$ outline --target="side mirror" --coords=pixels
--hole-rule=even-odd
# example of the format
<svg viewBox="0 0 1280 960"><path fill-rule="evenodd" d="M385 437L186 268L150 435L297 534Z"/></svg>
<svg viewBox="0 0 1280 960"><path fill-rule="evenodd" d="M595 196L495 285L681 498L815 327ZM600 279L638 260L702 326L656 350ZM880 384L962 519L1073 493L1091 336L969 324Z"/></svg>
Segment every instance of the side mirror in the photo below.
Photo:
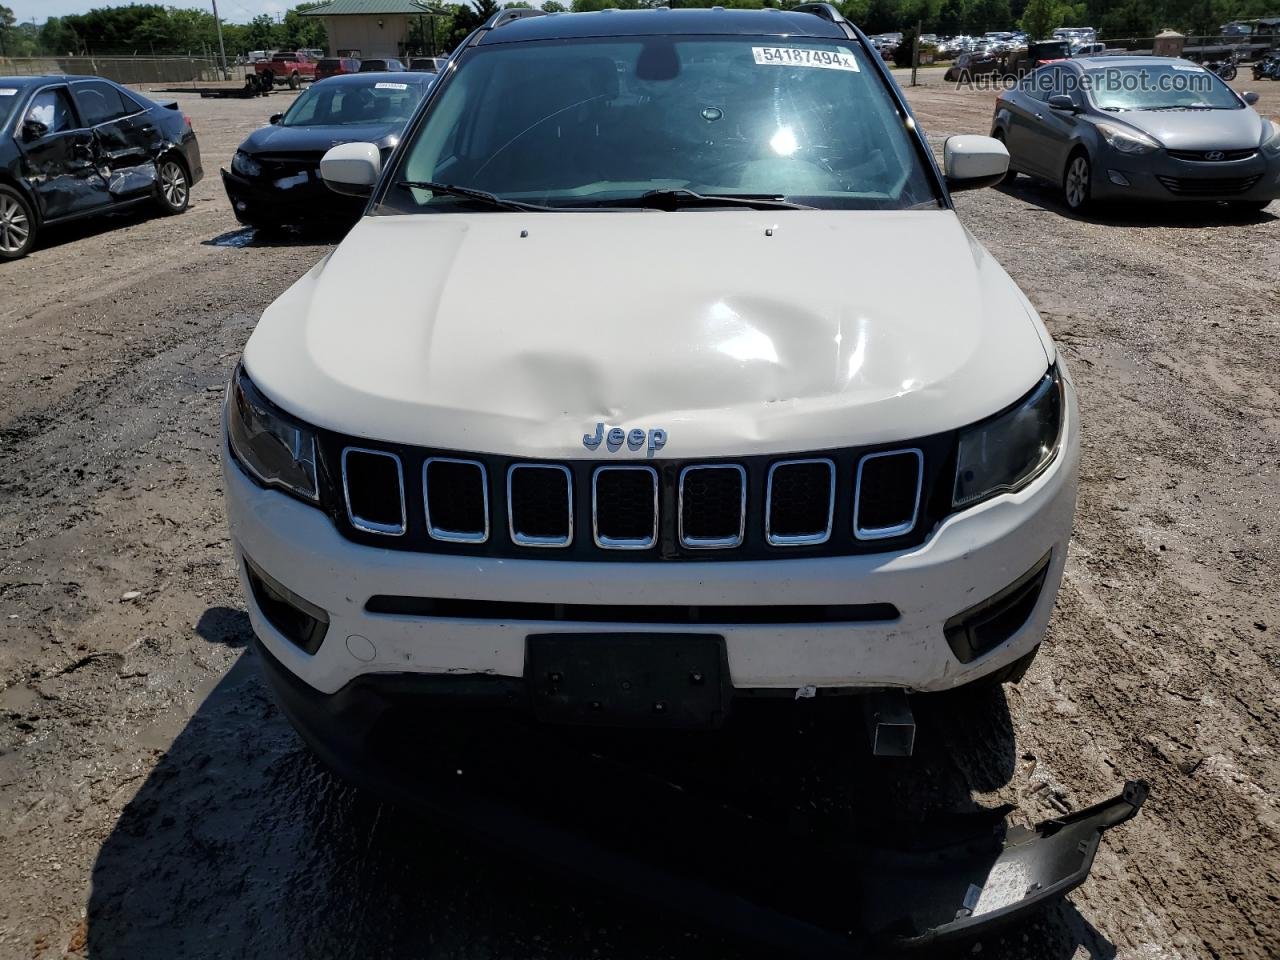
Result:
<svg viewBox="0 0 1280 960"><path fill-rule="evenodd" d="M980 136L959 135L950 137L944 143L943 151L945 180L950 191L970 190L995 185L1005 177L1009 164L1009 154L1004 144L995 138Z"/></svg>
<svg viewBox="0 0 1280 960"><path fill-rule="evenodd" d="M269 123L273 125L279 124L283 117L283 113L277 113L269 116Z"/></svg>
<svg viewBox="0 0 1280 960"><path fill-rule="evenodd" d="M1248 91L1241 94L1242 98L1247 105L1252 106L1256 104L1259 101L1260 97L1258 93L1254 91Z"/></svg>
<svg viewBox="0 0 1280 960"><path fill-rule="evenodd" d="M321 177L330 189L340 194L358 197L370 197L381 173L381 154L374 144L363 142L336 145L325 153L320 164Z"/></svg>
<svg viewBox="0 0 1280 960"><path fill-rule="evenodd" d="M1079 107L1074 103L1070 96L1063 94L1056 94L1049 97L1047 103L1050 108L1075 114L1081 112Z"/></svg>
<svg viewBox="0 0 1280 960"><path fill-rule="evenodd" d="M22 126L22 135L24 140L29 141L34 141L42 138L48 134L49 128L46 124L34 119L27 119Z"/></svg>

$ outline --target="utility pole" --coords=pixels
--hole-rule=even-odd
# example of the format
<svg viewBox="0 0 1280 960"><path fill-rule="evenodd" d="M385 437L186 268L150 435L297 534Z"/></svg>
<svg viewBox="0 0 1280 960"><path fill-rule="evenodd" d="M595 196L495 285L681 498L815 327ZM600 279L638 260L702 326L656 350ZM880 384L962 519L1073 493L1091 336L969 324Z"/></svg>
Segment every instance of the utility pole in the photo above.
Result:
<svg viewBox="0 0 1280 960"><path fill-rule="evenodd" d="M230 79L226 61L225 46L223 40L220 17L218 13L217 0L212 0L212 7L219 41L221 65L221 70L224 80Z"/></svg>
<svg viewBox="0 0 1280 960"><path fill-rule="evenodd" d="M913 87L917 86L917 75L919 60L920 34L922 27L922 21L918 20L916 26L915 35L913 39L911 86Z"/></svg>

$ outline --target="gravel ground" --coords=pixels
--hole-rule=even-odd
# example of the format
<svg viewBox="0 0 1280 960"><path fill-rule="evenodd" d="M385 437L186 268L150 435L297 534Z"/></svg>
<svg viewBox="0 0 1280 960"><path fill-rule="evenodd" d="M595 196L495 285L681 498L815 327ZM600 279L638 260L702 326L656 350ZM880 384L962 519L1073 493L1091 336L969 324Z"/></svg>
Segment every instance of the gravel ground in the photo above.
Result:
<svg viewBox="0 0 1280 960"><path fill-rule="evenodd" d="M384 808L329 778L300 746L260 683L228 548L216 462L219 393L260 311L330 248L313 240L262 245L235 224L216 175L242 137L285 101L207 101L180 96L202 140L207 174L188 213L172 220L138 215L54 232L30 259L0 269L0 958L326 955L351 953L472 957L728 957L748 948L650 909L628 906L440 832L406 812ZM921 711L921 754L867 787L888 806L920 809L1015 803L1018 819L1035 820L1112 795L1124 778L1148 778L1153 796L1137 820L1107 835L1091 879L1065 903L1006 933L967 947L986 956L1040 958L1274 958L1280 955L1280 517L1280 204L1249 218L1175 207L1068 217L1053 190L1021 178L1013 187L958 196L961 217L1035 302L1075 371L1084 419L1084 463L1075 537L1048 644L1021 686ZM955 92L929 73L909 95L930 135L987 131L991 95ZM1276 117L1279 87L1263 88L1262 111ZM845 763L836 751L803 762Z"/></svg>

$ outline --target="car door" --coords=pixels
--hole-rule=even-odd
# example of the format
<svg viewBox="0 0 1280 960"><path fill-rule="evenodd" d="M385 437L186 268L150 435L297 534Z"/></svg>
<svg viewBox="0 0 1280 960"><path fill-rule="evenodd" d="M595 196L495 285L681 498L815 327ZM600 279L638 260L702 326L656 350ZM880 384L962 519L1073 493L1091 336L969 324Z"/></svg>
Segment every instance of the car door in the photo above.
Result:
<svg viewBox="0 0 1280 960"><path fill-rule="evenodd" d="M1060 68L1055 65L1047 65L1034 71L1028 78L1021 136L1018 144L1020 164L1027 172L1055 179L1058 173L1049 166L1048 158L1052 151L1050 142L1051 128L1048 122L1053 111L1048 107L1047 99L1060 90Z"/></svg>
<svg viewBox="0 0 1280 960"><path fill-rule="evenodd" d="M1051 108L1046 101L1040 113L1041 119L1033 146L1035 162L1045 175L1056 181L1063 177L1068 154L1074 142L1079 120L1075 112ZM1069 95L1078 106L1082 103L1082 95L1077 84L1068 82L1070 68L1053 65L1054 77L1051 95Z"/></svg>
<svg viewBox="0 0 1280 960"><path fill-rule="evenodd" d="M1034 141L1039 118L1045 108L1038 85L1046 80L1041 69L1022 79L1015 90L1000 98L1000 103L1008 112L1006 124L1006 144L1011 156L1011 163L1018 169L1028 173L1039 172L1034 165Z"/></svg>
<svg viewBox="0 0 1280 960"><path fill-rule="evenodd" d="M126 92L102 79L72 82L71 89L84 123L93 128L96 137L97 163L113 200L127 200L154 190L156 182L156 170L153 153L158 133L149 113Z"/></svg>
<svg viewBox="0 0 1280 960"><path fill-rule="evenodd" d="M34 91L13 131L23 158L24 178L37 199L42 220L48 221L79 214L108 205L111 199L105 182L100 176L95 161L96 147L94 134L79 117L68 87L60 83Z"/></svg>

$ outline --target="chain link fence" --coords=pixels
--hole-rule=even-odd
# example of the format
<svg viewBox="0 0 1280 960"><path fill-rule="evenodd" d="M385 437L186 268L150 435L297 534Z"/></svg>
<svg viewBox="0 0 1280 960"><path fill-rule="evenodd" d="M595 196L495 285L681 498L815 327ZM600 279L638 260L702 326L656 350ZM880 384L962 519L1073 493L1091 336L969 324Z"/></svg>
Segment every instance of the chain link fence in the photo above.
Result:
<svg viewBox="0 0 1280 960"><path fill-rule="evenodd" d="M101 77L131 86L187 84L193 85L223 80L222 74L214 58L176 56L164 57L108 56L39 56L33 57L0 57L0 76L79 75Z"/></svg>

